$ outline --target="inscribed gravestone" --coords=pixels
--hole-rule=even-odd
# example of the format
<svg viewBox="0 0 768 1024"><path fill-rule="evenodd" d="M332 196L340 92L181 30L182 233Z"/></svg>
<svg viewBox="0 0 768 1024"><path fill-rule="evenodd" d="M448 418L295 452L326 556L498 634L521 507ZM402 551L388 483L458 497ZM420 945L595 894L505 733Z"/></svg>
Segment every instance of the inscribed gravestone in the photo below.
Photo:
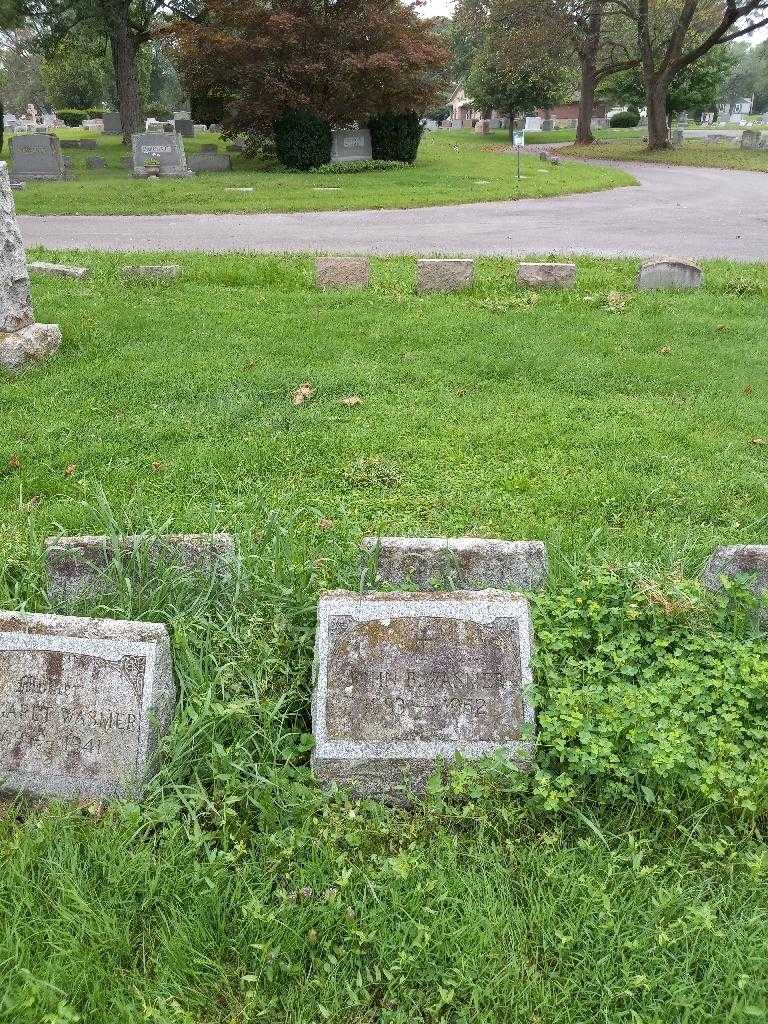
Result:
<svg viewBox="0 0 768 1024"><path fill-rule="evenodd" d="M118 135L122 133L122 124L120 114L116 112L108 112L103 115L104 134L114 135Z"/></svg>
<svg viewBox="0 0 768 1024"><path fill-rule="evenodd" d="M332 133L331 163L342 162L347 162L372 159L372 148L371 135L369 129L359 130L337 130Z"/></svg>
<svg viewBox="0 0 768 1024"><path fill-rule="evenodd" d="M83 797L137 796L146 777L159 737L171 721L175 699L169 638L165 627L158 624L7 612L0 612L0 790L44 796Z"/></svg>
<svg viewBox="0 0 768 1024"><path fill-rule="evenodd" d="M404 785L422 789L441 757L449 759L456 753L475 758L501 750L524 765L531 754L524 727L533 725L534 713L529 697L532 631L528 602L523 596L495 590L433 594L383 593L364 595L339 590L320 596L315 654L315 686L313 698L314 770L319 779L351 785L359 794L397 799Z"/></svg>
<svg viewBox="0 0 768 1024"><path fill-rule="evenodd" d="M147 132L132 135L133 167L134 177L145 178L152 175L176 177L189 176L192 172L188 169L182 137L174 133Z"/></svg>
<svg viewBox="0 0 768 1024"><path fill-rule="evenodd" d="M10 141L11 167L14 180L65 180L67 175L58 138L54 135L46 134L31 134L27 135L14 135Z"/></svg>
<svg viewBox="0 0 768 1024"><path fill-rule="evenodd" d="M173 123L175 132L186 138L190 138L194 137L194 124L192 120L188 118L175 118Z"/></svg>

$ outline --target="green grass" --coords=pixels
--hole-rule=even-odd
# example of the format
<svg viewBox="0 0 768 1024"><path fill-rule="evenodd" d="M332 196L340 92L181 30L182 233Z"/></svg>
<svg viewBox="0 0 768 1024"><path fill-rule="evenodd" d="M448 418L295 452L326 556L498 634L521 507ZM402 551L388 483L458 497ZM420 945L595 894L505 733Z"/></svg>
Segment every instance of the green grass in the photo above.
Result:
<svg viewBox="0 0 768 1024"><path fill-rule="evenodd" d="M170 518L179 530L198 528L213 504L223 525L251 524L256 509L269 505L312 505L320 516L352 521L365 532L541 537L570 560L600 557L696 565L715 544L755 540L766 527L766 446L752 439L768 437L768 392L764 386L767 268L720 264L708 268L704 290L686 294L634 292L635 262L578 258L579 284L573 292L543 294L537 302L514 284L514 262L479 260L477 285L463 294L424 297L413 294L413 260L374 260L374 288L357 293L317 293L310 258L171 255L185 269L182 280L169 284L123 283L118 268L143 257L36 252L36 257L80 262L94 271L84 282L34 276L37 318L62 323L65 341L59 356L22 376L3 380L0 467L16 455L22 469L0 468L0 500L6 525L25 532L30 518L41 533L60 523L67 532L89 532L92 524L80 498L101 486L118 507L133 496L153 520ZM296 409L289 394L307 380L318 390L315 399ZM364 404L346 409L338 401L359 394Z"/></svg>
<svg viewBox="0 0 768 1024"><path fill-rule="evenodd" d="M508 133L498 132L483 137L468 131L426 133L414 168L341 175L280 172L235 154L233 173L201 174L189 179L134 180L119 162L126 151L117 137L97 136L100 150L96 153L74 149L63 152L73 160L74 181L28 183L25 189L15 194L17 212L32 214L160 214L167 213L282 212L384 208L406 208L518 198L539 198L605 189L634 183L634 179L624 172L577 163L545 168L535 156L522 157L521 180L517 180L516 160L506 152L493 152L493 147L508 144ZM196 151L203 142L220 141L217 135L202 135L184 142L188 154ZM87 156L102 155L109 166L100 170L85 170ZM84 137L84 132L61 130L61 137ZM252 192L232 192L226 188L253 188Z"/></svg>
<svg viewBox="0 0 768 1024"><path fill-rule="evenodd" d="M768 400L764 374L768 284L767 267L710 264L702 292L635 294L635 262L580 259L577 290L533 298L515 287L512 262L480 260L476 288L457 296L414 296L412 260L375 260L374 288L360 293L317 293L307 258L178 256L185 278L157 285L122 282L118 267L139 257L36 252L35 258L73 259L94 271L85 281L33 277L37 318L62 323L65 343L59 355L17 377L0 376L0 604L41 610L39 539L51 532L235 529L246 548L236 584L193 589L171 574L72 611L168 623L181 702L159 774L140 807L8 807L0 822L0 1021L16 1024L591 1024L748 1024L768 1018L768 858L762 824L685 800L609 804L599 786L602 751L576 798L557 814L521 797L520 780L460 774L453 788L410 813L323 795L306 767L315 602L321 588L356 585L355 548L361 532L542 537L552 546L552 594L535 611L540 662L586 656L584 692L553 674L543 681L550 711L573 723L575 709L596 706L603 673L620 708L637 706L638 677L581 652L594 631L606 632L599 604L574 596L600 566L635 563L616 609L633 663L644 665L642 688L676 701L669 668L687 682L674 716L648 720L654 739L636 741L630 769L651 784L648 754L681 729L717 777L721 751L707 748L708 728L727 733L727 722L691 722L689 695L698 701L695 664L665 647L650 573L694 572L715 543L765 539L766 471ZM757 653L730 627L701 625L698 612L669 631L694 637L687 657L705 657L711 639ZM573 725L565 750L588 761L591 741L616 740L610 714L594 730ZM557 727L537 761L564 784L570 768L558 764ZM753 672L752 693L751 717L759 728L766 702ZM314 399L295 408L289 394L307 380L318 389ZM336 404L353 393L364 398L354 409ZM610 605L614 592L585 590ZM639 617L656 631L633 633Z"/></svg>
<svg viewBox="0 0 768 1024"><path fill-rule="evenodd" d="M714 167L728 169L768 172L768 151L742 150L736 145L721 144L687 139L682 145L669 150L650 152L642 142L621 141L589 147L572 146L563 151L565 155L583 159L649 162L677 166Z"/></svg>

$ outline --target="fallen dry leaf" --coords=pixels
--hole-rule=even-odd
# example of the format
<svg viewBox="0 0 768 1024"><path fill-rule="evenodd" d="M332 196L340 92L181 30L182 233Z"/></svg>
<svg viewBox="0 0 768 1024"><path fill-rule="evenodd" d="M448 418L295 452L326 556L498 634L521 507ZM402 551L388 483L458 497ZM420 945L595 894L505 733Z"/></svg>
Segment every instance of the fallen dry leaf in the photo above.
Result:
<svg viewBox="0 0 768 1024"><path fill-rule="evenodd" d="M163 472L166 467L162 462L157 461L152 463L152 470L155 472Z"/></svg>
<svg viewBox="0 0 768 1024"><path fill-rule="evenodd" d="M317 524L319 530L326 531L332 529L334 525L334 521L329 518L321 518Z"/></svg>
<svg viewBox="0 0 768 1024"><path fill-rule="evenodd" d="M768 438L755 437L751 439L751 443L759 445L768 445Z"/></svg>
<svg viewBox="0 0 768 1024"><path fill-rule="evenodd" d="M743 390L743 394L747 396L752 394L753 390L751 385L746 385Z"/></svg>
<svg viewBox="0 0 768 1024"><path fill-rule="evenodd" d="M362 404L362 399L358 396L348 396L340 399L338 403L348 407L353 407Z"/></svg>
<svg viewBox="0 0 768 1024"><path fill-rule="evenodd" d="M314 396L316 392L316 390L311 383L306 382L292 393L292 404L296 406L303 404Z"/></svg>
<svg viewBox="0 0 768 1024"><path fill-rule="evenodd" d="M659 352L662 354L667 354L671 353L671 349L670 346L664 346L660 348Z"/></svg>
<svg viewBox="0 0 768 1024"><path fill-rule="evenodd" d="M460 388L456 393L457 397L462 397L466 394L466 390L464 388Z"/></svg>
<svg viewBox="0 0 768 1024"><path fill-rule="evenodd" d="M65 467L64 472L64 477L72 477L75 475L77 468L76 464L70 463Z"/></svg>
<svg viewBox="0 0 768 1024"><path fill-rule="evenodd" d="M717 331L726 331L729 329L727 324L718 324L716 328Z"/></svg>
<svg viewBox="0 0 768 1024"><path fill-rule="evenodd" d="M13 455L8 461L8 467L12 470L18 470L20 467L20 461L17 455Z"/></svg>

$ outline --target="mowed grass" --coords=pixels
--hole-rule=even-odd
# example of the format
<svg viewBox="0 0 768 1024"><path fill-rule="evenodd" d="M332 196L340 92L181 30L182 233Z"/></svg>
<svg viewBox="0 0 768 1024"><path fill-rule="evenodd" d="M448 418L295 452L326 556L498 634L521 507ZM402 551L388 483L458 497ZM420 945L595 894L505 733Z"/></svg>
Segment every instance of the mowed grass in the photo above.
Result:
<svg viewBox="0 0 768 1024"><path fill-rule="evenodd" d="M601 142L589 147L569 146L562 151L564 155L581 159L594 159L627 162L637 161L677 166L712 167L727 169L768 172L768 150L742 150L738 145L738 139L731 145L686 139L683 144L668 150L650 152L642 141L622 141Z"/></svg>
<svg viewBox="0 0 768 1024"><path fill-rule="evenodd" d="M517 178L517 159L508 153L494 151L494 147L508 145L508 133L498 132L483 136L468 131L425 133L415 166L403 169L346 174L287 173L234 153L233 172L199 174L187 179L134 180L129 169L121 168L121 158L129 152L117 137L94 135L75 130L60 130L60 137L98 139L98 152L70 149L62 151L73 160L73 182L30 182L14 196L19 214L132 214L317 211L380 208L406 208L518 198L543 198L570 193L587 192L634 184L634 179L623 171L575 163L545 167L535 155L522 156L521 179ZM217 135L204 134L184 141L186 153L195 153L206 141L223 143ZM86 170L88 156L101 156L108 162L105 169ZM243 188L254 189L248 192L226 190Z"/></svg>
<svg viewBox="0 0 768 1024"><path fill-rule="evenodd" d="M3 430L0 446L0 499L5 525L16 533L92 532L92 516L84 502L102 489L113 508L137 507L145 525L167 521L180 531L199 529L214 517L220 526L257 530L263 509L303 507L365 533L542 538L569 563L611 559L669 566L679 561L694 572L715 544L765 540L768 394L764 369L768 316L768 268L713 263L699 292L638 293L633 285L638 262L578 258L578 285L573 291L535 295L516 287L514 261L478 260L476 286L462 294L414 295L414 260L374 260L373 288L355 292L319 292L313 286L312 261L304 257L168 256L185 270L181 280L160 284L122 281L121 264L158 261L158 256L35 252L32 256L87 265L92 275L83 281L32 276L37 319L62 324L65 343L56 358L0 384ZM310 401L295 407L290 395L306 381L317 391ZM352 408L339 403L352 395L363 401Z"/></svg>

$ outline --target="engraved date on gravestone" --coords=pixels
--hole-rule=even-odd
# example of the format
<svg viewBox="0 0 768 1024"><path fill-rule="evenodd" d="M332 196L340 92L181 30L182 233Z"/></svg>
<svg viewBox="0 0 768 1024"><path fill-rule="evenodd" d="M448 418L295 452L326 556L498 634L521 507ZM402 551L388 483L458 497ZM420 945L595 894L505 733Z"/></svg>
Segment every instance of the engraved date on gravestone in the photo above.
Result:
<svg viewBox="0 0 768 1024"><path fill-rule="evenodd" d="M521 739L524 716L518 619L501 616L488 623L448 617L406 617L360 622L348 615L332 618L329 631L332 641L328 656L327 739L363 742L481 742L502 745Z"/></svg>
<svg viewBox="0 0 768 1024"><path fill-rule="evenodd" d="M3 670L0 682L0 776L15 772L33 772L40 777L66 774L91 778L106 771L110 774L127 774L137 769L136 754L141 726L141 702L146 662L146 657L128 655L115 659L79 653L47 650L6 650L3 655Z"/></svg>

